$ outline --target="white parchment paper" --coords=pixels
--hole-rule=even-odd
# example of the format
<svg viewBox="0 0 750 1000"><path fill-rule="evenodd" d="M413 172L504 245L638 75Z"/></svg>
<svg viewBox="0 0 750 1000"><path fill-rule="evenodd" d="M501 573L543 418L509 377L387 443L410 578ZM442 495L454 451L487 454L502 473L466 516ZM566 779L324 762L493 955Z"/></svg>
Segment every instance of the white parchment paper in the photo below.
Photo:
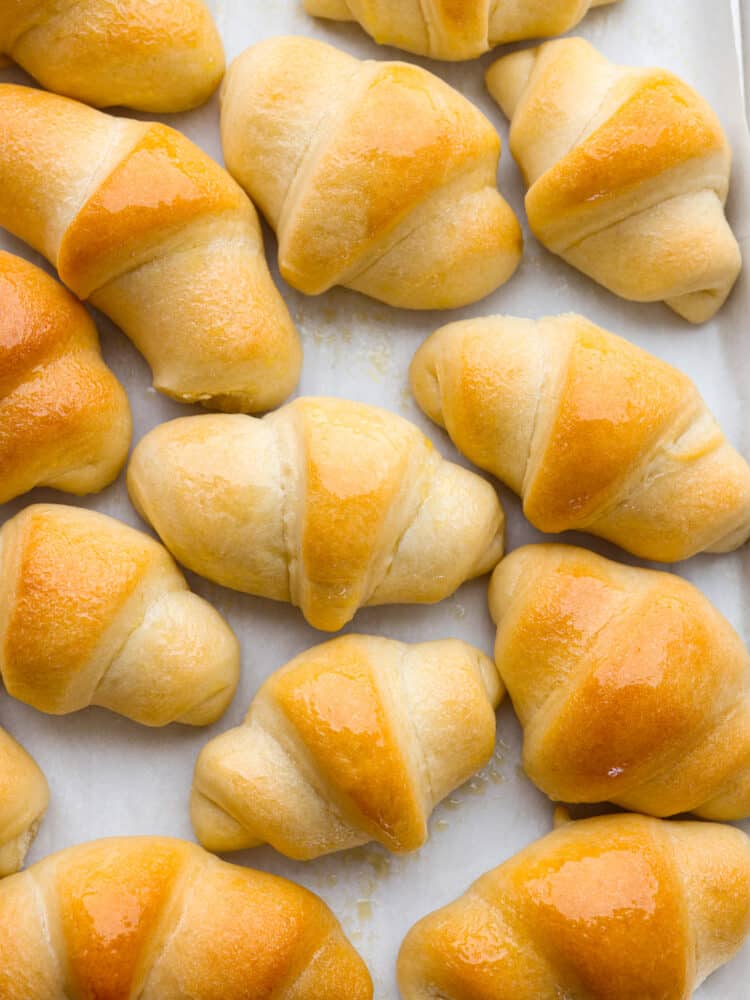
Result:
<svg viewBox="0 0 750 1000"><path fill-rule="evenodd" d="M448 457L463 462L445 435L423 418L407 391L407 366L417 346L436 327L452 319L502 312L533 317L575 310L684 369L696 381L733 442L750 455L750 355L749 350L750 279L746 272L727 306L712 323L694 329L664 307L623 303L542 249L529 234L521 269L508 285L483 302L450 314L414 314L393 309L340 289L313 300L281 286L304 340L305 362L299 393L344 396L384 406L417 422ZM298 652L328 637L312 630L292 607L237 594L189 575L190 584L226 615L242 640L243 663L240 690L225 717L208 731L176 726L151 731L96 708L65 718L51 718L0 695L0 720L29 748L46 772L53 793L50 809L29 860L75 843L114 834L165 834L192 838L187 803L194 760L206 739L241 721L260 681ZM463 892L472 880L551 828L552 806L520 772L520 729L507 702L499 712L499 742L491 765L435 812L430 843L418 853L398 858L372 846L304 864L289 862L270 849L251 850L230 860L282 874L305 884L327 900L372 968L378 1000L397 998L393 966L401 939L415 920ZM750 263L750 141L741 92L740 23L750 24L747 0L623 0L588 16L578 30L608 56L625 63L661 65L677 72L706 96L720 114L736 155L729 216ZM375 45L358 27L313 21L302 12L300 0L210 0L230 58L261 38L292 33L315 35L362 57L412 58ZM413 641L449 636L461 637L492 653L493 630L486 608L486 579L469 584L439 606L372 609L357 614L353 629ZM96 315L105 357L129 391L135 422L134 442L158 422L191 412L151 390L148 367L128 341L102 315ZM750 556L747 550L731 556L699 557L675 569L699 585L750 641ZM0 508L0 523L27 504L42 500L82 504L139 525L121 479L99 496L79 501L49 490L38 490ZM422 62L480 105L506 138L507 124L484 90L482 73L494 56L459 65ZM704 1000L750 999L750 943L738 958L712 977L697 995ZM217 98L195 113L164 117L221 160ZM508 518L508 548L542 538L522 518L518 500L500 487ZM500 168L500 186L523 221L523 193L519 174L506 150ZM42 264L28 248L0 232L0 245ZM625 561L623 553L594 539L569 538ZM30 82L19 70L6 70L0 79ZM275 256L275 240L267 231L267 251Z"/></svg>

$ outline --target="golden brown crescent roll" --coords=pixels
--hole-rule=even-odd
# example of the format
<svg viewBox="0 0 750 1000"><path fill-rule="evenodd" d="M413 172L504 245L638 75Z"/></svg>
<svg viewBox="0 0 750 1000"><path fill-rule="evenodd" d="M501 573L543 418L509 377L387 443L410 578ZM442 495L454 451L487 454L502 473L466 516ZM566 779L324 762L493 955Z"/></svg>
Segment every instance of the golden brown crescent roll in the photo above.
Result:
<svg viewBox="0 0 750 1000"><path fill-rule="evenodd" d="M49 799L49 790L45 777L33 759L7 732L0 728L0 878L15 872L21 867L46 810Z"/></svg>
<svg viewBox="0 0 750 1000"><path fill-rule="evenodd" d="M0 673L9 694L41 711L63 715L90 705L99 705L146 725L159 726L175 721L193 725L208 725L222 714L235 692L239 666L238 644L226 621L204 600L191 592L167 551L152 538L101 513L60 505L31 505L3 525L0 536Z"/></svg>
<svg viewBox="0 0 750 1000"><path fill-rule="evenodd" d="M174 112L187 110L204 103L217 87L225 70L222 42L206 5L200 0L10 0L0 4L0 52L12 58L47 89L99 107L121 105L152 112Z"/></svg>
<svg viewBox="0 0 750 1000"><path fill-rule="evenodd" d="M493 473L523 498L524 514L539 529L550 534L572 529L594 533L645 559L674 563L702 551L725 552L739 547L750 535L750 467L724 436L693 383L682 372L578 315L567 315L535 321L505 317L474 319L449 325L434 333L415 354L410 371L412 389L421 408L448 432L458 448L474 463Z"/></svg>
<svg viewBox="0 0 750 1000"><path fill-rule="evenodd" d="M84 308L75 298L41 269L16 256L0 251L0 504L41 484L78 494L100 491L114 480L125 462L131 437L131 416L125 391L101 358L96 327Z"/></svg>
<svg viewBox="0 0 750 1000"><path fill-rule="evenodd" d="M494 656L524 730L523 762L527 774L551 799L569 802L613 802L630 809L663 817L689 811L710 819L735 820L750 816L750 655L732 626L696 588L676 575L620 565L578 547L534 544L515 551L495 570L489 592L490 610L498 628Z"/></svg>
<svg viewBox="0 0 750 1000"><path fill-rule="evenodd" d="M56 1000L61 997L157 1000L372 1000L371 978L328 907L316 896L286 879L224 863L187 841L157 837L134 837L95 841L67 849L0 883L0 995L5 1000Z"/></svg>
<svg viewBox="0 0 750 1000"><path fill-rule="evenodd" d="M345 400L315 397L298 399L260 420L240 415L220 415L183 418L156 427L139 442L129 466L128 485L132 502L180 562L209 579L237 590L295 604L314 628L338 631L365 605L437 602L453 593L463 582L492 570L502 554L504 517L496 492L485 480L444 459L415 425L383 409Z"/></svg>
<svg viewBox="0 0 750 1000"><path fill-rule="evenodd" d="M415 924L402 946L397 966L402 1000L614 1000L687 1000L702 981L737 952L750 927L750 847L747 836L733 827L695 822L668 822L626 813L570 823L542 838L475 882L465 895Z"/></svg>
<svg viewBox="0 0 750 1000"><path fill-rule="evenodd" d="M294 389L301 365L301 349L291 318L268 273L256 211L246 196L222 168L179 132L160 124L115 118L68 99L29 88L0 84L0 224L50 259L71 291L103 311L127 334L152 366L155 387L174 398L222 409L261 411L277 405Z"/></svg>
<svg viewBox="0 0 750 1000"><path fill-rule="evenodd" d="M304 0L304 8L310 15L340 21L357 21L378 44L395 46L410 52L435 59L454 61L476 58L495 46L525 39L547 37L564 33L577 25L592 8L612 4L615 0L496 0L491 4L486 0L357 0Z"/></svg>
<svg viewBox="0 0 750 1000"><path fill-rule="evenodd" d="M280 272L294 288L314 296L340 284L395 306L418 309L451 308L479 300L509 279L521 258L522 234L513 212L497 191L496 176L501 146L498 134L482 113L455 90L420 67L396 62L361 61L326 44L307 38L286 37L267 40L247 50L230 66L222 93L222 140L227 167L254 200L278 235Z"/></svg>
<svg viewBox="0 0 750 1000"><path fill-rule="evenodd" d="M269 678L256 694L243 725L216 737L205 746L196 764L191 803L192 820L199 840L207 849L222 852L269 844L290 857L305 860L375 840L396 853L416 850L427 841L429 816L440 801L489 761L495 746L495 710L504 691L492 661L474 647L452 638L413 645L376 637L349 634L303 652Z"/></svg>
<svg viewBox="0 0 750 1000"><path fill-rule="evenodd" d="M707 103L680 79L666 71L615 66L581 38L551 42L498 59L486 75L489 90L511 122L510 146L527 182L526 209L531 229L544 246L617 295L638 302L665 301L674 311L695 324L709 320L724 303L741 269L740 249L723 213L730 180L731 152L721 124Z"/></svg>

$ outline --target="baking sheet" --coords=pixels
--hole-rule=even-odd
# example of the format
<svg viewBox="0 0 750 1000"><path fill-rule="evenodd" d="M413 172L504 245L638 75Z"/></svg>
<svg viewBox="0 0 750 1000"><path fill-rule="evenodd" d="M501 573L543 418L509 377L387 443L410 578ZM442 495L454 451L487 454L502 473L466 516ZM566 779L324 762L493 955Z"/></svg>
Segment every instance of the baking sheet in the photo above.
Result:
<svg viewBox="0 0 750 1000"><path fill-rule="evenodd" d="M416 348L431 331L448 320L501 312L531 317L576 310L684 369L696 381L733 442L750 455L748 317L750 313L750 281L747 270L726 307L712 323L694 329L662 306L627 304L604 291L527 238L522 267L510 283L485 301L449 314L409 314L339 289L313 300L281 286L305 343L305 365L299 393L340 395L384 406L417 422L447 456L465 464L446 437L422 416L408 393L406 370ZM242 640L243 670L238 694L223 720L206 731L177 726L150 731L97 708L58 720L2 696L0 719L32 752L49 778L53 800L29 861L77 842L114 834L164 834L192 838L187 803L195 757L208 738L241 721L253 694L264 678L300 651L328 637L306 626L300 614L290 607L234 593L187 574L192 587L223 611ZM507 702L499 713L497 753L489 766L435 811L430 843L419 853L395 858L374 845L307 863L292 863L268 848L245 852L229 859L294 878L326 898L372 969L378 1000L397 997L393 965L401 939L415 920L461 893L473 879L551 828L552 806L520 772L520 730ZM736 154L729 217L750 262L750 142L741 92L741 17L750 22L744 0L661 0L625 0L590 14L577 31L618 61L669 67L697 87L719 112ZM358 27L311 20L296 0L209 0L231 58L262 37L293 33L317 36L362 57L412 58L374 45ZM455 635L491 652L493 632L486 608L486 579L469 584L439 606L371 609L359 613L350 629L415 641ZM96 315L106 359L128 389L134 414L134 442L158 422L192 412L150 390L149 368L130 344L102 315ZM676 569L699 585L749 640L750 553L738 555L696 558ZM507 123L483 90L483 72L494 55L456 66L419 60L481 106L507 139ZM99 496L79 501L49 490L38 490L0 508L0 523L32 501L77 502L139 525L121 479ZM734 961L712 977L696 995L704 1000L749 1000L750 942ZM163 117L220 159L218 105L215 100L191 114ZM508 519L508 548L542 538L523 520L517 498L500 488ZM523 186L507 149L501 162L500 187L522 219ZM0 245L42 264L41 260L21 243L0 233ZM601 541L566 537L624 561L623 553ZM0 72L0 79L30 82L19 70ZM276 243L266 230L267 249L273 257Z"/></svg>

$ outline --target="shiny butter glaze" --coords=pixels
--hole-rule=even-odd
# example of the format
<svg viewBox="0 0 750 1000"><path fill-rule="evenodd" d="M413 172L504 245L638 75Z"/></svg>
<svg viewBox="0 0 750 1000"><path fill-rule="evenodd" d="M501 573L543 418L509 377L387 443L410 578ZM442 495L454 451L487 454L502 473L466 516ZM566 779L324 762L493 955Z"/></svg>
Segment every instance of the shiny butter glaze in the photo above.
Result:
<svg viewBox="0 0 750 1000"><path fill-rule="evenodd" d="M526 517L542 531L585 530L610 540L642 558L674 563L702 551L728 551L739 547L750 534L750 466L726 439L692 382L678 370L580 316L571 314L534 321L500 316L458 322L439 329L417 350L410 369L411 387L423 411L447 430L465 456L496 475L522 496Z"/></svg>
<svg viewBox="0 0 750 1000"><path fill-rule="evenodd" d="M373 581L384 573L390 553L383 545L385 538L394 539L399 533L397 525L406 506L416 506L411 496L418 474L418 460L429 461L433 445L415 426L382 410L351 402L345 407L328 400L304 399L294 404L305 465L303 476L307 491L300 532L300 556L304 581L298 599L310 620L328 631L342 627L371 594Z"/></svg>
<svg viewBox="0 0 750 1000"><path fill-rule="evenodd" d="M101 358L96 328L83 307L45 272L18 257L0 251L0 503L39 485L57 485L77 494L99 490L113 480L124 463L130 441L131 417L125 392Z"/></svg>
<svg viewBox="0 0 750 1000"><path fill-rule="evenodd" d="M195 770L191 808L194 827L203 846L221 852L269 843L292 858L307 859L374 840L399 853L418 849L427 839L429 817L436 804L488 762L495 746L495 709L504 692L492 662L476 649L454 639L409 645L385 638L349 634L307 650L271 676L255 696L244 724L210 741L200 754Z"/></svg>
<svg viewBox="0 0 750 1000"><path fill-rule="evenodd" d="M398 729L390 709L387 685L377 679L377 664L369 657L367 648L347 639L332 644L327 643L303 659L299 667L281 672L269 681L267 695L275 700L303 742L326 786L334 788L354 808L365 831L391 849L405 851L417 849L427 838L424 796L411 760L410 743Z"/></svg>
<svg viewBox="0 0 750 1000"><path fill-rule="evenodd" d="M697 824L668 824L634 815L619 815L571 823L536 842L476 882L463 897L420 921L407 936L399 958L399 982L404 1000L425 1000L437 996L450 1000L558 1000L563 996L576 1000L687 1000L703 978L737 950L750 925L750 853L746 836L733 828Z"/></svg>
<svg viewBox="0 0 750 1000"><path fill-rule="evenodd" d="M725 170L716 170L711 179L722 202L726 197L728 182L729 147L719 121L709 107L693 90L672 74L655 71L648 75L605 121L535 181L527 193L526 204L530 225L543 241L551 241L557 253L568 247L557 246L556 233L558 227L566 227L566 238L572 243L575 235L579 240L588 227L583 218L577 223L576 235L569 230L575 216L592 210L599 211L599 202L621 199L649 180L690 162L716 154L725 161ZM534 113L532 105L524 108L524 114Z"/></svg>
<svg viewBox="0 0 750 1000"><path fill-rule="evenodd" d="M163 241L177 235L196 219L224 214L242 216L247 202L237 185L210 157L178 132L164 125L145 126L141 138L91 194L68 228L59 248L57 266L62 280L82 298L86 298L122 272L123 253L128 256L128 269L135 269L163 250Z"/></svg>
<svg viewBox="0 0 750 1000"><path fill-rule="evenodd" d="M167 561L166 552L149 537L115 521L69 508L39 505L27 508L22 520L8 522L3 531L2 565L4 578L14 582L12 600L5 602L0 669L8 693L46 712L65 710L72 696L75 701L76 675L91 660L121 606L130 600L154 561Z"/></svg>
<svg viewBox="0 0 750 1000"><path fill-rule="evenodd" d="M709 818L738 819L750 814L750 658L738 634L698 590L677 576L622 566L580 548L544 545L518 549L496 570L490 589L490 607L498 628L495 652L497 663L524 728L524 767L531 778L553 799L571 802L609 801L660 816L692 811Z"/></svg>
<svg viewBox="0 0 750 1000"><path fill-rule="evenodd" d="M0 594L0 674L9 693L42 711L63 715L96 703L149 726L177 721L200 725L216 720L234 694L239 670L239 644L227 624L209 604L190 592L168 552L152 538L116 520L93 511L60 505L31 505L4 523L0 535L0 566L4 588Z"/></svg>
<svg viewBox="0 0 750 1000"><path fill-rule="evenodd" d="M488 120L460 94L420 67L394 62L360 61L310 38L290 37L267 40L250 48L235 60L227 74L222 103L222 141L228 169L260 206L279 237L279 269L288 282L307 294L319 294L338 283L393 304L411 308L450 308L479 299L511 277L520 257L523 239L517 220L495 186L501 140Z"/></svg>
<svg viewBox="0 0 750 1000"><path fill-rule="evenodd" d="M418 67L399 63L384 64L364 63L349 86L350 93L319 149L306 165L305 182L287 208L279 249L281 272L294 283L315 283L305 290L314 294L357 275L372 258L373 243L380 246L419 204L466 171L482 165L483 183L493 186L500 152L500 138L489 122L456 91Z"/></svg>
<svg viewBox="0 0 750 1000"><path fill-rule="evenodd" d="M97 841L62 851L0 885L0 987L4 1000L27 1000L31 997L73 995L82 1000L172 1000L189 996L195 1000L236 1000L287 995L298 1000L372 1000L372 983L364 965L346 940L335 918L320 899L290 882L258 872L229 866L186 841L142 837ZM60 953L57 962L50 953L50 946Z"/></svg>
<svg viewBox="0 0 750 1000"><path fill-rule="evenodd" d="M626 484L644 455L653 449L664 433L683 424L697 404L697 390L682 372L588 322L577 323L568 341L566 353L558 372L550 374L544 388L558 401L554 411L541 416L538 433L543 441L524 480L524 513L542 531L555 532L588 525Z"/></svg>
<svg viewBox="0 0 750 1000"><path fill-rule="evenodd" d="M188 418L160 425L143 438L134 452L128 475L130 496L179 560L194 570L233 588L296 604L315 628L337 631L365 604L440 601L464 582L493 568L502 553L504 517L494 490L478 476L444 460L415 425L390 412L360 403L337 398L303 397L259 420L241 417Z"/></svg>

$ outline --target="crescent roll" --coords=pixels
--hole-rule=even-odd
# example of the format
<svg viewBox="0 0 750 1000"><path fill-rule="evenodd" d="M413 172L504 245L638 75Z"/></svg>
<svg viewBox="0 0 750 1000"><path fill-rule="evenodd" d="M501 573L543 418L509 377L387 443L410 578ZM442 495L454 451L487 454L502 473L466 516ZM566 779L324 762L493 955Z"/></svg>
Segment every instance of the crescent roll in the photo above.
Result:
<svg viewBox="0 0 750 1000"><path fill-rule="evenodd" d="M101 513L66 506L41 504L28 507L3 525L0 537L0 675L9 694L47 714L67 714L92 704L102 706L143 724L157 727L174 721L207 726L222 714L235 692L239 668L238 643L226 622L206 601L191 592L167 551L152 538Z"/></svg>
<svg viewBox="0 0 750 1000"><path fill-rule="evenodd" d="M58 1000L64 996L90 1000L284 1000L372 1000L372 981L364 964L345 937L339 923L321 899L296 884L265 873L229 865L185 841L159 837L130 837L95 841L61 851L0 884L0 996L5 1000Z"/></svg>
<svg viewBox="0 0 750 1000"><path fill-rule="evenodd" d="M132 502L182 564L214 581L237 590L295 604L313 627L330 632L343 628L360 607L396 603L433 603L451 595L461 583L491 570L502 555L504 515L494 489L480 477L442 458L416 426L386 410L340 399L313 397L298 399L260 420L239 415L219 415L184 418L155 427L137 444L128 469L128 485Z"/></svg>
<svg viewBox="0 0 750 1000"><path fill-rule="evenodd" d="M131 417L126 393L101 358L96 327L83 306L65 289L37 267L16 256L0 251L0 504L43 484L79 495L99 491L114 481L125 462L131 437Z"/></svg>
<svg viewBox="0 0 750 1000"><path fill-rule="evenodd" d="M570 529L594 533L645 559L672 563L703 551L728 552L743 544L750 535L750 467L724 436L693 383L681 372L624 340L573 314L535 321L496 316L448 325L431 336L416 353L411 366L411 385L417 401L430 418L447 429L454 443L472 462L493 473L522 497L525 516L540 530L552 534Z"/></svg>
<svg viewBox="0 0 750 1000"><path fill-rule="evenodd" d="M224 55L220 36L203 0L6 0L0 7L0 53L12 58L47 89L98 107L122 105L149 112L183 112L204 103L218 86L224 71Z"/></svg>
<svg viewBox="0 0 750 1000"><path fill-rule="evenodd" d="M225 410L262 411L277 405L295 388L301 365L301 348L291 318L268 273L257 215L250 201L222 168L178 131L161 124L115 118L68 99L24 87L0 84L0 224L44 255L56 267L64 283L81 299L88 299L126 333L152 366L155 387L173 398Z"/></svg>
<svg viewBox="0 0 750 1000"><path fill-rule="evenodd" d="M310 15L340 21L357 21L378 44L395 46L415 54L448 61L455 61L476 58L496 46L525 39L554 36L568 31L579 23L592 8L613 3L617 0L497 0L490 4L484 0L387 0L304 0L304 8Z"/></svg>
<svg viewBox="0 0 750 1000"><path fill-rule="evenodd" d="M0 879L20 869L48 806L49 790L45 777L33 759L6 731L0 728Z"/></svg>
<svg viewBox="0 0 750 1000"><path fill-rule="evenodd" d="M713 824L662 821L626 813L570 823L534 843L480 879L459 899L423 919L409 932L399 955L398 974L402 1000L612 1000L686 1000L709 974L734 956L750 928L750 845L745 834L735 828Z"/></svg>
<svg viewBox="0 0 750 1000"><path fill-rule="evenodd" d="M196 765L191 802L192 821L200 843L211 851L226 852L268 843L290 857L305 860L375 840L396 853L416 850L427 841L429 816L440 801L489 761L495 746L495 710L504 693L496 669L482 652L455 639L409 645L384 638L348 634L305 651L269 678L256 694L244 724L213 739L203 748Z"/></svg>
<svg viewBox="0 0 750 1000"><path fill-rule="evenodd" d="M718 119L705 100L676 76L663 70L622 67L613 64L583 39L572 38L548 43L498 59L486 74L489 90L511 122L510 147L528 186L526 209L531 229L545 247L620 297L639 302L662 301L693 324L707 321L722 307L741 269L740 249L724 213L730 178L731 150Z"/></svg>
<svg viewBox="0 0 750 1000"><path fill-rule="evenodd" d="M326 44L307 38L288 37L267 40L247 50L231 64L223 90L221 129L226 166L259 207L278 235L280 273L294 288L314 296L340 284L392 305L415 309L447 309L477 301L511 278L523 250L521 230L511 209L498 192L496 178L501 146L498 134L482 113L455 90L420 67L398 62L361 61Z"/></svg>
<svg viewBox="0 0 750 1000"><path fill-rule="evenodd" d="M750 816L750 656L738 634L701 592L679 576L621 565L574 546L532 545L514 551L494 572L489 595L490 609L497 628L495 659L524 730L523 768L534 783L553 799L568 802L610 802L644 813L667 816L690 811L708 819L735 820Z"/></svg>

